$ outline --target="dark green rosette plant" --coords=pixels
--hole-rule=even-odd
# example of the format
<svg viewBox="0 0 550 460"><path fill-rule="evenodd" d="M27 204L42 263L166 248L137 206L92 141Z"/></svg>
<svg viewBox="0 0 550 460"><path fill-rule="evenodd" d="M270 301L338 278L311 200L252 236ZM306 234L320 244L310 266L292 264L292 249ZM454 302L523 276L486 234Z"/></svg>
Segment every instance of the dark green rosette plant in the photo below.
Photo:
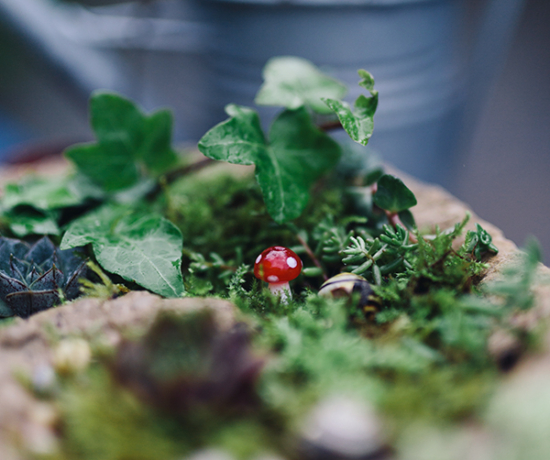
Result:
<svg viewBox="0 0 550 460"><path fill-rule="evenodd" d="M17 316L26 318L33 314L50 308L65 300L72 300L80 294L79 285L79 279L84 278L87 273L86 261L82 253L77 250L60 250L45 236L32 245L19 240L0 237L0 299L3 303L0 309L0 315L4 317Z"/></svg>

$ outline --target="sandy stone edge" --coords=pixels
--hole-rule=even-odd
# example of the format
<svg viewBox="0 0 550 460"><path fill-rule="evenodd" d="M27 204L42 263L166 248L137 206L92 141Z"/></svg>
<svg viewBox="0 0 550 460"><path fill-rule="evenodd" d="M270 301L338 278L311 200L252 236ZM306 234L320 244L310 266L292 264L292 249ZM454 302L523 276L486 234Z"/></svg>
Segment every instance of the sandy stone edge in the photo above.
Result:
<svg viewBox="0 0 550 460"><path fill-rule="evenodd" d="M0 331L0 449L0 460L20 460L24 458L23 447L36 451L46 450L55 443L47 419L52 410L47 404L38 402L20 383L18 376L30 376L51 366L53 359L52 345L63 338L82 337L90 343L116 345L127 331L148 328L158 312L165 311L186 313L204 309L211 310L221 330L229 328L235 321L235 307L229 302L218 299L202 298L164 299L144 291L136 291L114 300L84 299L37 314L26 320L19 319L12 325Z"/></svg>

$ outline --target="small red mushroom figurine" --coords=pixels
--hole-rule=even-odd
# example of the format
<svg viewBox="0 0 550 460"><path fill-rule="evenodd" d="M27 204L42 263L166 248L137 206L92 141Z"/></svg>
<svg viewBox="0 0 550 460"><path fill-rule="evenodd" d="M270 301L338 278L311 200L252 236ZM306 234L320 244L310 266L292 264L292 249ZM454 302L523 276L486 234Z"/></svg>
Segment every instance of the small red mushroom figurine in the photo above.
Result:
<svg viewBox="0 0 550 460"><path fill-rule="evenodd" d="M291 250L285 247L279 246L274 246L265 250L257 257L254 267L254 275L258 278L269 283L269 289L275 295L280 296L282 302L286 302L292 297L289 285L289 281L294 279L301 273L302 267L302 262L298 256Z"/></svg>

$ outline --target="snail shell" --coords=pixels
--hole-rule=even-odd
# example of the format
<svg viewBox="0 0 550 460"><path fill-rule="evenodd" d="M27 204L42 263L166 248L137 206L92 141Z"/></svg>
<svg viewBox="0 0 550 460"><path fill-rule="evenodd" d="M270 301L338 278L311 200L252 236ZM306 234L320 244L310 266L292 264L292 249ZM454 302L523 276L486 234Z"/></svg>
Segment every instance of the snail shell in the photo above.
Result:
<svg viewBox="0 0 550 460"><path fill-rule="evenodd" d="M366 279L361 276L351 273L341 273L324 282L321 286L318 294L325 297L331 297L335 298L348 297L355 293L359 293L359 306L365 313L377 311L378 304L374 299L374 293L370 285Z"/></svg>

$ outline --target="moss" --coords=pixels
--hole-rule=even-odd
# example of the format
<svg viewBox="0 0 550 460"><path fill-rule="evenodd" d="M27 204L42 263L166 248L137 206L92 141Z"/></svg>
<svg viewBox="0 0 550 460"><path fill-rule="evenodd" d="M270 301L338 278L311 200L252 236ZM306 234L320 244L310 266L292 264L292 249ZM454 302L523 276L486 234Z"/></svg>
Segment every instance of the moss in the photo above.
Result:
<svg viewBox="0 0 550 460"><path fill-rule="evenodd" d="M343 394L376 406L392 427L392 437L397 438L412 420L446 424L477 417L500 377L487 350L487 337L508 311L480 300L474 288L472 280L485 267L451 247L465 221L450 234L439 234L430 241L421 240L415 254L409 258L411 267L385 277L383 284L373 287L378 301L375 312L369 315L354 306L354 299L326 299L315 295L322 278L301 276L293 282L294 298L288 305L269 294L264 285L253 277L249 268L262 249L274 245L296 246L300 239L307 242L328 272L341 269L340 248L352 232L366 236L365 220L352 217L356 210L347 201L343 189L330 180L314 191L314 198L302 218L288 225L276 225L266 213L259 189L250 176L239 178L223 172L186 176L170 186L155 205L178 225L184 236L184 278L189 295L213 295L231 299L240 310L252 336L252 346L257 356L268 357L259 378L247 386L251 404L244 408L190 405L191 409L174 414L153 401L171 401L174 395L182 402L182 388L191 401L202 400L217 385L229 382L223 362L230 361L231 349L215 368L209 367L211 357L194 356L197 372L184 375L175 385L153 385L141 360L126 374L127 379L112 380L109 365L101 359L86 374L67 380L59 402L62 412L63 460L92 459L118 460L184 457L198 449L214 447L228 452L238 459L246 460L267 451L290 457L297 455L288 439L296 439L298 427L318 400L333 394ZM206 336L196 324L171 334L163 333L157 337L168 340L157 354L147 352L147 331L136 349L154 364L153 368L177 372L180 355L194 351L185 340ZM126 388L133 383L150 385L142 395ZM324 260L326 241L333 237L335 251ZM199 377L206 381L204 394L189 382ZM212 334L212 340L222 340L223 334ZM304 254L306 265L313 262Z"/></svg>
<svg viewBox="0 0 550 460"><path fill-rule="evenodd" d="M494 369L472 373L471 369L460 367L444 368L433 368L430 372L405 377L401 375L387 384L387 390L380 405L385 414L398 426L403 428L412 422L449 423L471 418L479 414L494 389L497 375Z"/></svg>
<svg viewBox="0 0 550 460"><path fill-rule="evenodd" d="M214 253L233 267L246 263L251 264L260 252L266 248L275 245L291 247L300 244L295 232L299 229L309 232L327 215L344 216L345 202L342 190L329 182L318 189L306 210L301 217L290 225L277 225L266 212L260 189L251 175L239 178L224 172L218 172L211 175L186 176L170 186L158 204L184 234L185 253L189 257L183 262L189 264L193 261L190 257L194 252L207 255Z"/></svg>
<svg viewBox="0 0 550 460"><path fill-rule="evenodd" d="M170 421L159 416L150 410L130 392L114 384L105 368L94 366L87 374L85 379L74 379L64 389L59 402L62 410L63 453L59 459L73 459L90 460L94 459L111 460L133 459L140 460L151 460L161 458L171 458L189 451L190 446L186 442L185 438L177 435L176 428L170 425Z"/></svg>

